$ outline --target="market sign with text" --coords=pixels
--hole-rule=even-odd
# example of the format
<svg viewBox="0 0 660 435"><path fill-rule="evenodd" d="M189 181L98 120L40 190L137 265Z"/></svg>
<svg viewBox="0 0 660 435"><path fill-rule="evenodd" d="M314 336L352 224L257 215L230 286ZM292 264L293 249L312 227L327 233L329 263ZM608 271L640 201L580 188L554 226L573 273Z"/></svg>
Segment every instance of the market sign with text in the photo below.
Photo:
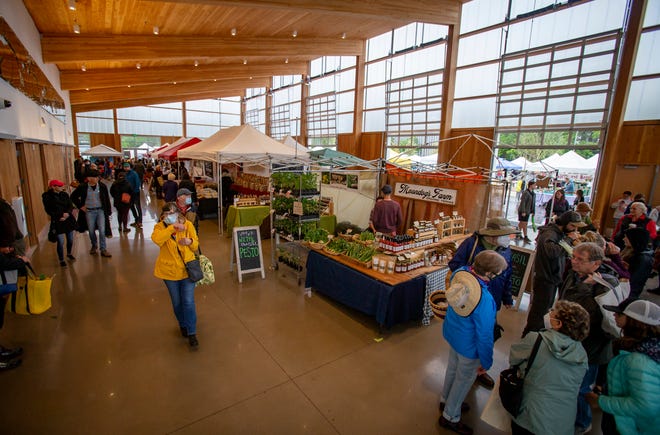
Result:
<svg viewBox="0 0 660 435"><path fill-rule="evenodd" d="M444 204L455 205L456 202L457 190L439 188L435 187L410 184L406 183L396 183L394 194L401 197L440 203Z"/></svg>

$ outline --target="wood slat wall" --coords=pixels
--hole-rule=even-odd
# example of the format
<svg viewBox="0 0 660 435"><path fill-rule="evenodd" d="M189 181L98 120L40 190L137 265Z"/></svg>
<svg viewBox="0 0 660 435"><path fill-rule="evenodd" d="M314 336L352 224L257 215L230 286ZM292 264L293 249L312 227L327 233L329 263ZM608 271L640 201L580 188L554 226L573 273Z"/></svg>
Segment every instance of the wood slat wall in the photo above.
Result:
<svg viewBox="0 0 660 435"><path fill-rule="evenodd" d="M20 143L21 157L24 163L26 177L23 181L24 203L25 204L30 244L37 244L39 232L49 223L49 218L45 212L41 198L47 187L47 182L44 177L41 155L40 145L33 143Z"/></svg>
<svg viewBox="0 0 660 435"><path fill-rule="evenodd" d="M4 199L10 202L13 197L21 196L20 175L18 162L16 158L16 146L13 140L0 139L0 153L3 157L0 161L0 196Z"/></svg>

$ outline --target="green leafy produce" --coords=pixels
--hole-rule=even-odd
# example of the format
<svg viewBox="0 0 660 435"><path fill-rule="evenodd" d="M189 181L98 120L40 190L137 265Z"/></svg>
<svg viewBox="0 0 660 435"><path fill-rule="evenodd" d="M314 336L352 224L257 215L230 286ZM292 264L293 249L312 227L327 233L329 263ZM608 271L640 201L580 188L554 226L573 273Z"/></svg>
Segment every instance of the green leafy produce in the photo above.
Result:
<svg viewBox="0 0 660 435"><path fill-rule="evenodd" d="M347 256L361 262L367 262L371 260L373 256L377 252L375 248L361 244L352 242L347 242L349 245L344 253Z"/></svg>
<svg viewBox="0 0 660 435"><path fill-rule="evenodd" d="M326 246L326 248L334 252L339 253L344 253L349 248L350 242L340 238L333 238Z"/></svg>
<svg viewBox="0 0 660 435"><path fill-rule="evenodd" d="M325 229L321 228L316 228L309 230L305 233L304 240L309 242L318 243L324 243L328 241L328 233Z"/></svg>
<svg viewBox="0 0 660 435"><path fill-rule="evenodd" d="M364 241L371 241L375 240L375 236L373 232L369 231L365 231L359 234L359 240Z"/></svg>

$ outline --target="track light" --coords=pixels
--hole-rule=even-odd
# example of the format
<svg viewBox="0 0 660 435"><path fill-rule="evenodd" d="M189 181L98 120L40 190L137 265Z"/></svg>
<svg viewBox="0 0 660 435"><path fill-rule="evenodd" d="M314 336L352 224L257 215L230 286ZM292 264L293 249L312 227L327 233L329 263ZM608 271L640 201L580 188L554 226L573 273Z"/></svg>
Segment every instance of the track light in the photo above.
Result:
<svg viewBox="0 0 660 435"><path fill-rule="evenodd" d="M87 65L83 63L81 67L81 69L84 73L87 69L86 66Z"/></svg>
<svg viewBox="0 0 660 435"><path fill-rule="evenodd" d="M155 35L159 35L159 27L157 26L153 26L153 34Z"/></svg>
<svg viewBox="0 0 660 435"><path fill-rule="evenodd" d="M174 85L178 84L177 83L175 80L173 83L172 81L173 85Z"/></svg>
<svg viewBox="0 0 660 435"><path fill-rule="evenodd" d="M231 31L231 36L236 36L237 34L237 30L236 28L232 28Z"/></svg>
<svg viewBox="0 0 660 435"><path fill-rule="evenodd" d="M136 64L136 69L140 70L141 68L141 64L139 63Z"/></svg>
<svg viewBox="0 0 660 435"><path fill-rule="evenodd" d="M344 31L341 36L341 39L346 39L346 34Z"/></svg>
<svg viewBox="0 0 660 435"><path fill-rule="evenodd" d="M130 83L129 85L127 85L128 88L132 88L131 87Z"/></svg>
<svg viewBox="0 0 660 435"><path fill-rule="evenodd" d="M194 67L198 67L199 66L199 62L200 61L196 60L194 62Z"/></svg>
<svg viewBox="0 0 660 435"><path fill-rule="evenodd" d="M297 30L293 30L292 35L293 38L295 38L299 35L298 34Z"/></svg>
<svg viewBox="0 0 660 435"><path fill-rule="evenodd" d="M287 64L289 63L289 59L287 58L286 57L284 63Z"/></svg>
<svg viewBox="0 0 660 435"><path fill-rule="evenodd" d="M73 30L75 34L80 34L81 31L80 28L79 24L76 22L74 22L73 26Z"/></svg>
<svg viewBox="0 0 660 435"><path fill-rule="evenodd" d="M245 66L248 62L248 60L247 59L243 59L243 63Z"/></svg>
<svg viewBox="0 0 660 435"><path fill-rule="evenodd" d="M68 9L72 11L75 11L76 9L76 0L69 0L68 3Z"/></svg>

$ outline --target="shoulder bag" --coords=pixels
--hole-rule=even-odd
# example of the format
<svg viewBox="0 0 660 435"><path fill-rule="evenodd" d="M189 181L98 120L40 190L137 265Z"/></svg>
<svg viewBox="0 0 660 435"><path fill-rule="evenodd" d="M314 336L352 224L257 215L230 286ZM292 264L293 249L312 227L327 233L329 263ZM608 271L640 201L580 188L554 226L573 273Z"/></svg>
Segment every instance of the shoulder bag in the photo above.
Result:
<svg viewBox="0 0 660 435"><path fill-rule="evenodd" d="M183 261L187 272L189 279L196 283L204 278L204 273L203 273L199 259L196 255L194 260L187 262L185 262L184 258L177 245L177 250ZM174 235L172 237L178 245L178 243Z"/></svg>
<svg viewBox="0 0 660 435"><path fill-rule="evenodd" d="M524 376L520 376L519 368L522 362L508 369L501 371L500 376L499 395L503 406L513 417L517 417L520 413L520 408L522 404L523 394L524 379L528 372L534 360L539 348L542 338L540 332L527 362Z"/></svg>

